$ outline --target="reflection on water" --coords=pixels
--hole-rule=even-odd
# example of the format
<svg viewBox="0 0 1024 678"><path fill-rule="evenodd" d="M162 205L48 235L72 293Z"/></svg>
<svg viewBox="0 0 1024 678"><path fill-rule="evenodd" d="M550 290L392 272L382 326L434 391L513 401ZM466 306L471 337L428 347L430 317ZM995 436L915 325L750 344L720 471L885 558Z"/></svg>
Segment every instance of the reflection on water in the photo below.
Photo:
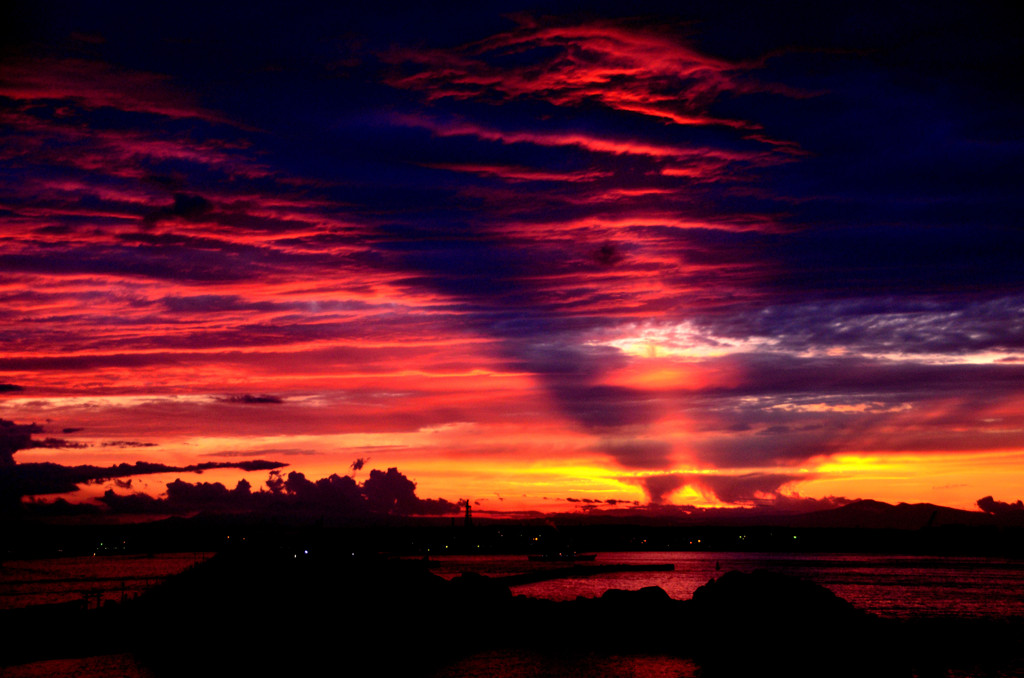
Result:
<svg viewBox="0 0 1024 678"><path fill-rule="evenodd" d="M5 678L112 678L155 678L153 673L146 668L130 655L124 654L102 655L92 657L59 659L33 662L17 666L7 666L0 669L0 673Z"/></svg>
<svg viewBox="0 0 1024 678"><path fill-rule="evenodd" d="M203 553L178 553L147 556L93 556L7 561L0 568L0 609L11 609L34 605L60 603L88 599L92 607L106 600L118 600L135 595L213 554Z"/></svg>
<svg viewBox="0 0 1024 678"><path fill-rule="evenodd" d="M594 565L673 564L675 571L625 572L552 580L513 587L514 594L561 600L599 596L610 588L634 590L647 586L660 586L672 597L683 601L708 580L730 570L750 571L765 568L818 582L863 609L888 617L1016 617L1024 620L1024 562L997 558L937 557L887 555L678 552L613 552L597 554ZM123 592L137 592L203 559L207 554L189 553L147 557L129 556L12 561L0 568L0 608L81 599L86 592L101 590L106 599L117 599ZM541 642L532 647L492 648L462 657L429 675L433 678L534 678L542 676L554 678L695 678L701 673L694 661L680 657L555 650L556 643ZM85 658L53 660L0 669L2 676L115 676L153 678L146 668L129 655L109 655ZM431 561L434 572L447 579L469 570L494 577L567 567L565 563L530 562L525 555L439 557ZM982 675L998 678L1024 674L1024 666L1016 657L996 667L953 669L934 674L946 678L965 678ZM599 619L593 623L632 623L629 619ZM466 621L486 625L486 617Z"/></svg>
<svg viewBox="0 0 1024 678"><path fill-rule="evenodd" d="M593 564L632 564L672 563L675 571L608 573L585 577L557 579L512 587L515 594L555 600L572 600L579 596L596 598L611 588L634 590L647 586L660 586L673 598L686 601L700 585L728 570L750 571L765 568L815 581L860 608L886 617L1024 617L1024 562L1000 558L849 554L824 554L697 552L600 552ZM0 569L0 609L80 600L90 595L92 604L136 594L211 555L186 553L145 556L80 557L6 562ZM565 563L530 562L524 555L493 555L485 556L447 556L431 559L433 572L448 579L468 570L493 577L565 567Z"/></svg>
<svg viewBox="0 0 1024 678"><path fill-rule="evenodd" d="M596 653L556 653L517 649L513 650L493 650L477 653L458 661L431 675L432 678L536 678L543 676L547 678L692 678L697 675L697 665L691 660L674 657L651 655L608 655Z"/></svg>
<svg viewBox="0 0 1024 678"><path fill-rule="evenodd" d="M727 570L749 571L765 568L815 581L862 609L887 617L1024 617L1024 562L995 558L849 554L819 554L680 552L611 552L598 554L595 564L673 563L675 571L609 573L587 577L559 579L513 587L514 594L557 600L572 600L579 596L596 598L609 588L633 590L646 586L659 586L675 599L688 600L698 587ZM529 562L525 556L469 556L436 558L434 572L449 578L463 571L473 571L496 576L564 566Z"/></svg>

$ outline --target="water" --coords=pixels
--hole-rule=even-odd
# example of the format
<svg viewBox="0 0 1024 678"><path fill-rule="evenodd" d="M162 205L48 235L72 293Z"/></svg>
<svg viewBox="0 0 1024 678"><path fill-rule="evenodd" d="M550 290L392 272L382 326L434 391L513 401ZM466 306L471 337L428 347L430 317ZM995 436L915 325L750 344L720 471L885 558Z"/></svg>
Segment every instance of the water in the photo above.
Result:
<svg viewBox="0 0 1024 678"><path fill-rule="evenodd" d="M884 617L899 618L943 617L1024 619L1024 561L998 558L913 556L903 555L703 552L600 552L593 564L674 564L675 571L606 573L585 577L563 578L512 587L514 594L561 601L584 597L598 597L610 588L634 590L647 586L660 586L674 599L685 600L710 579L730 570L750 571L765 568L815 581L862 609ZM211 555L180 553L149 556L102 556L10 561L0 567L0 609L87 599L91 605L132 596ZM524 555L491 555L483 556L445 556L431 559L432 571L449 579L467 570L495 577L565 567L564 563L531 562Z"/></svg>
<svg viewBox="0 0 1024 678"><path fill-rule="evenodd" d="M648 586L660 586L673 598L684 600L708 580L730 570L750 571L765 568L813 580L864 610L892 618L959 617L964 618L1024 618L1024 562L997 558L845 554L670 552L600 552L593 564L674 564L675 571L610 573L586 577L564 578L513 587L513 594L560 600L599 596L610 588L633 590ZM210 555L189 553L149 556L105 556L9 562L0 567L0 609L83 599L88 594L107 600L136 594ZM496 648L470 654L433 673L429 678L538 678L698 678L699 666L690 659L658 655L623 655L593 652L559 652L517 648ZM130 654L91 657L53 660L3 668L0 673L17 678L52 676L153 678ZM566 567L564 563L531 563L525 555L442 556L432 560L433 572L448 579L468 570L496 577ZM1024 666L1018 664L986 674L999 678L1024 675ZM975 669L949 669L944 678L969 678L979 675Z"/></svg>
<svg viewBox="0 0 1024 678"><path fill-rule="evenodd" d="M35 605L87 600L90 607L94 607L108 600L119 600L136 595L167 578L212 555L204 553L178 553L147 556L91 556L28 560L16 560L5 562L0 569L0 609L12 609Z"/></svg>
<svg viewBox="0 0 1024 678"><path fill-rule="evenodd" d="M749 572L761 567L815 581L862 609L889 618L1024 618L1024 562L995 558L901 556L897 555L690 552L598 553L594 564L674 564L674 571L608 573L586 577L557 579L513 587L513 594L563 601L582 596L595 598L611 588L634 590L647 586L660 586L674 599L688 600L699 586L729 570ZM690 659L658 655L621 655L593 653L553 653L516 648L487 650L470 655L433 674L430 678L584 678L624 677L639 678L700 678L700 666ZM453 556L434 559L434 572L448 579L466 570L492 576L509 575L566 566L560 563L535 563L522 556ZM956 666L932 675L948 678L1010 678L1024 675L1024 664L1016 660L1001 667Z"/></svg>
<svg viewBox="0 0 1024 678"><path fill-rule="evenodd" d="M142 665L132 655L119 654L77 658L67 658L33 662L17 666L0 667L0 675L7 678L155 678L152 672Z"/></svg>
<svg viewBox="0 0 1024 678"><path fill-rule="evenodd" d="M672 598L684 600L708 580L730 570L751 571L764 568L808 579L824 586L861 609L889 618L1024 618L1024 562L999 558L915 556L895 555L698 552L599 552L594 564L636 564L673 563L675 571L607 573L586 577L559 579L512 587L514 594L563 601L582 597L597 597L610 588L633 590L648 586L662 587ZM433 571L446 579L466 570L496 576L563 567L565 563L535 563L522 556L448 556L434 559Z"/></svg>
<svg viewBox="0 0 1024 678"><path fill-rule="evenodd" d="M569 652L557 653L518 649L498 649L475 653L431 674L430 678L694 678L699 675L698 665L692 660L676 657L643 654L635 655L606 654L591 652Z"/></svg>

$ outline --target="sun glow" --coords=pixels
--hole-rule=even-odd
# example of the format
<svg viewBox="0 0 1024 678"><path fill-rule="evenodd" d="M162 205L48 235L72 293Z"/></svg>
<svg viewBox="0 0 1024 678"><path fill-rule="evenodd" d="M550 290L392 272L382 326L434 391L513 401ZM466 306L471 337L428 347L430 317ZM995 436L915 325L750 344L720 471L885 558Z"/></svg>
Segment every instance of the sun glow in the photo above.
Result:
<svg viewBox="0 0 1024 678"><path fill-rule="evenodd" d="M688 321L678 323L658 325L651 324L624 328L621 332L622 336L593 341L594 345L607 345L617 348L627 355L642 358L652 358L665 357L691 359L702 359L720 357L736 353L747 353L770 348L777 343L769 338L754 338L740 339L716 336Z"/></svg>

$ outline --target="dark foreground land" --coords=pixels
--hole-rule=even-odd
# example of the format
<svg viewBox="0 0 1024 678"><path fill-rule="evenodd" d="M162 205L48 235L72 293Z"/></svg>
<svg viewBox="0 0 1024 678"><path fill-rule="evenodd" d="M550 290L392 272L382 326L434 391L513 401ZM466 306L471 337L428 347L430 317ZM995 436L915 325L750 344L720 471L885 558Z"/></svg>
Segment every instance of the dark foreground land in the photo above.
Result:
<svg viewBox="0 0 1024 678"><path fill-rule="evenodd" d="M944 676L954 669L958 675L1013 675L1013 667L1024 667L1024 629L1020 623L990 620L954 621L900 621L880 619L862 612L813 583L765 571L750 573L728 572L697 590L691 601L672 600L656 586L632 592L610 590L600 598L558 602L512 596L506 584L470 573L448 581L434 575L419 561L354 556L348 551L294 552L286 549L230 549L135 599L97 609L39 608L5 612L0 617L6 636L0 652L0 666L58 657L130 653L156 676L373 675L424 676L473 652L496 648L525 648L548 652L595 651L621 654L650 653L693 658L705 676Z"/></svg>

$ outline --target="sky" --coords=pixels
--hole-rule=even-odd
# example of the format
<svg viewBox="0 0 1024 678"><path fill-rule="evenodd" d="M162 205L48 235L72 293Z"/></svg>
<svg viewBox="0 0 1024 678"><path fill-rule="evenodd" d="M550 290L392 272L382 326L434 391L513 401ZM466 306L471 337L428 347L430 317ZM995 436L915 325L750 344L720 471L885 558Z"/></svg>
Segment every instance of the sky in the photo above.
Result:
<svg viewBox="0 0 1024 678"><path fill-rule="evenodd" d="M0 464L6 473L88 467L93 470L17 493L28 501L164 501L192 490L296 493L302 488L393 482L442 511L467 498L478 512L586 511L663 506L814 510L863 498L975 508L979 497L1014 502L1024 481L1024 232L1021 228L1022 66L1016 24L1000 3L869 3L840 9L827 3L489 3L192 4L14 2L0 22L0 323Z"/></svg>

